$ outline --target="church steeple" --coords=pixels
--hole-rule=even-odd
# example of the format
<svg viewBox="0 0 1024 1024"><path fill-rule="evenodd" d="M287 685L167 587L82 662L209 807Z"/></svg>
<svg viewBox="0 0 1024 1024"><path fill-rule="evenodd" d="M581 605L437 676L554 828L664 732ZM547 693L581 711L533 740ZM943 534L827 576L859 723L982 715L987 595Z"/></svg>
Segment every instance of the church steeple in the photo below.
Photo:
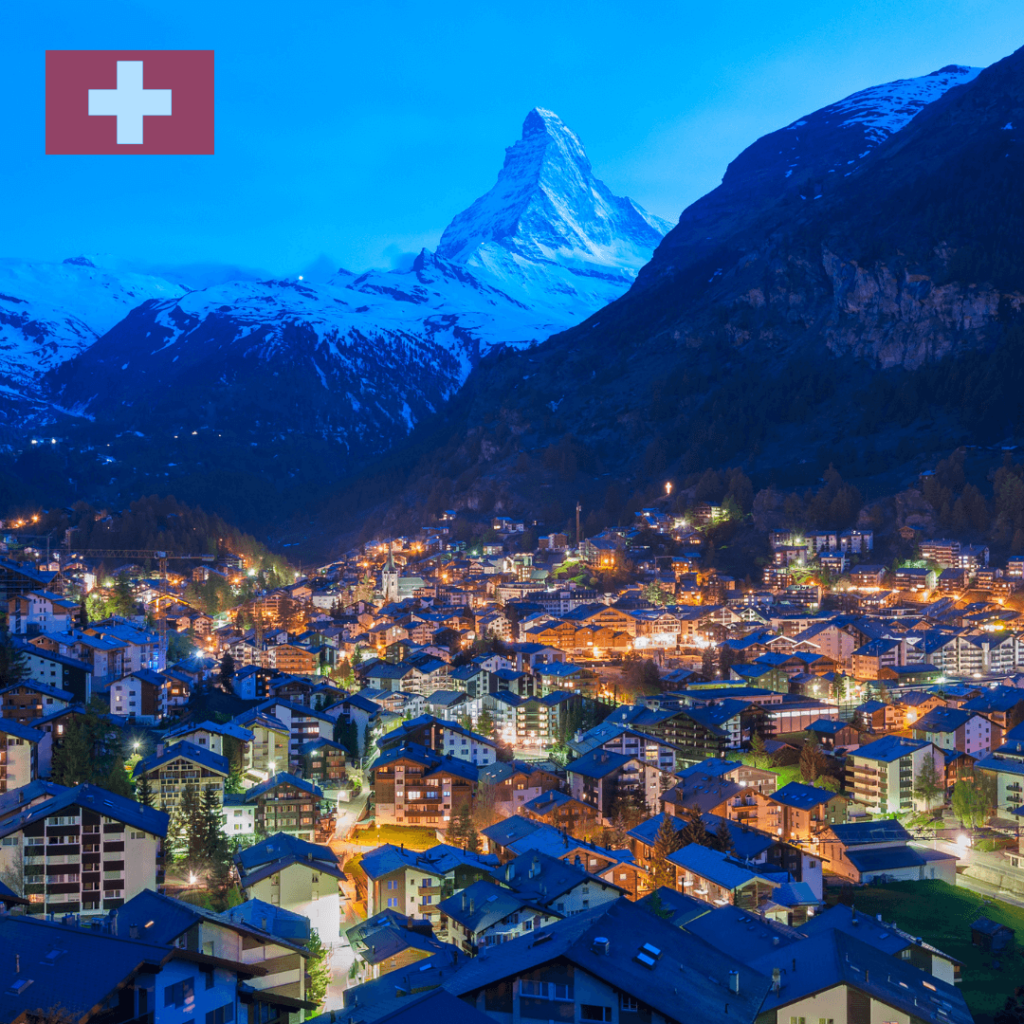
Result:
<svg viewBox="0 0 1024 1024"><path fill-rule="evenodd" d="M399 597L399 571L394 562L391 542L389 542L388 555L382 571L382 590L385 601L392 603L397 602Z"/></svg>

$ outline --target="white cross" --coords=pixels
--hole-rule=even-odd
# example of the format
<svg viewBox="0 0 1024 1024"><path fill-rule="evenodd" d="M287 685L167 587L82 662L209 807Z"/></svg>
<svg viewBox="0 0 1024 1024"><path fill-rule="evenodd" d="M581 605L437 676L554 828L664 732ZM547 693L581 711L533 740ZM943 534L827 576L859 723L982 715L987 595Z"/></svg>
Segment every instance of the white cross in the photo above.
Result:
<svg viewBox="0 0 1024 1024"><path fill-rule="evenodd" d="M89 89L89 116L115 116L117 120L117 144L143 145L143 116L170 116L172 112L172 89L143 89L143 61L117 61L117 89Z"/></svg>

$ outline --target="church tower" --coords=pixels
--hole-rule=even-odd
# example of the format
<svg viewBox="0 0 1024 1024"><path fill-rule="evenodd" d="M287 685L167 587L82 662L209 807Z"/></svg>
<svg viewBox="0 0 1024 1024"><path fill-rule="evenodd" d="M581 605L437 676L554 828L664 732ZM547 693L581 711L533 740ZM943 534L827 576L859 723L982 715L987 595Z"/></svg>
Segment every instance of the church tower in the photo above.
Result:
<svg viewBox="0 0 1024 1024"><path fill-rule="evenodd" d="M395 564L390 544L387 560L382 571L382 590L385 601L389 603L396 603L399 599L399 572Z"/></svg>

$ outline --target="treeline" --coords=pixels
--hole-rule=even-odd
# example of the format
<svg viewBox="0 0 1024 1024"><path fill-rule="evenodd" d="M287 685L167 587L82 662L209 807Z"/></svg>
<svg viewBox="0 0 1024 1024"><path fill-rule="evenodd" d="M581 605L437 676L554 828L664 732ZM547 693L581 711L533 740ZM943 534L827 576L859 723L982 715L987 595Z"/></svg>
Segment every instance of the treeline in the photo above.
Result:
<svg viewBox="0 0 1024 1024"><path fill-rule="evenodd" d="M70 507L45 511L17 510L19 515L39 515L39 522L32 528L40 535L51 535L53 549L60 545L69 528L72 550L111 549L152 550L185 555L240 556L259 571L273 572L282 580L294 578L285 559L269 550L264 544L233 526L220 517L182 503L172 496L161 497L153 495L133 501L126 509L111 509L80 502Z"/></svg>

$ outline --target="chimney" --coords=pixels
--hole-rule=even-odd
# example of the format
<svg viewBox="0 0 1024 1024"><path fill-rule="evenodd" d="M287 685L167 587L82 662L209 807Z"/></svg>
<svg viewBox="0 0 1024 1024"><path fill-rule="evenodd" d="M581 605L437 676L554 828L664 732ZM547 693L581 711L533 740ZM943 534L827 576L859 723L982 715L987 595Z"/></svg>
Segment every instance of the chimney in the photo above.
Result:
<svg viewBox="0 0 1024 1024"><path fill-rule="evenodd" d="M139 927L136 923L129 926L129 937L134 940L138 939L140 935Z"/></svg>
<svg viewBox="0 0 1024 1024"><path fill-rule="evenodd" d="M781 969L775 966L772 970L772 991L777 994L778 994L781 988Z"/></svg>
<svg viewBox="0 0 1024 1024"><path fill-rule="evenodd" d="M610 949L610 941L607 937L601 936L597 936L593 938L592 947L592 951L597 955L601 955L608 956Z"/></svg>
<svg viewBox="0 0 1024 1024"><path fill-rule="evenodd" d="M515 870L514 863L509 863L507 871L507 880L512 881L515 876Z"/></svg>
<svg viewBox="0 0 1024 1024"><path fill-rule="evenodd" d="M469 902L469 909L470 913L475 912L475 899L471 898Z"/></svg>
<svg viewBox="0 0 1024 1024"><path fill-rule="evenodd" d="M734 993L739 993L740 987L739 974L737 970L730 970L728 983L729 985L729 990Z"/></svg>
<svg viewBox="0 0 1024 1024"><path fill-rule="evenodd" d="M467 897L464 891L462 894L461 904L462 910L466 910L467 904Z"/></svg>

